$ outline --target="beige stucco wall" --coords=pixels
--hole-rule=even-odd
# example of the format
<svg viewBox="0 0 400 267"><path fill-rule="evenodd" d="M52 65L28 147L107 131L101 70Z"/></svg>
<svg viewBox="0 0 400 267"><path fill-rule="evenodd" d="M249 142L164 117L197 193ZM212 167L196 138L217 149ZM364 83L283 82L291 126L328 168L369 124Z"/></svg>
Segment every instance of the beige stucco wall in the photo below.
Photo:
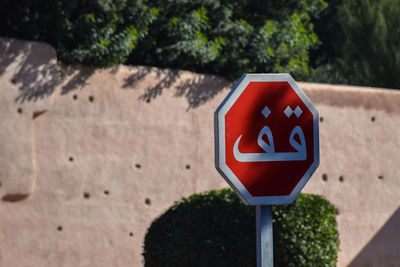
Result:
<svg viewBox="0 0 400 267"><path fill-rule="evenodd" d="M219 77L200 75L184 71L161 70L154 68L121 66L110 69L68 68L57 64L54 49L44 44L1 39L0 44L0 196L0 266L28 267L41 266L141 266L143 260L141 255L144 236L152 221L177 200L194 193L228 186L214 169L213 112L231 88L231 83ZM321 117L320 134L321 165L303 191L324 195L337 206L338 212L337 218L341 241L338 266L399 266L400 211L398 159L400 155L400 92L380 89L298 83L318 108Z"/></svg>

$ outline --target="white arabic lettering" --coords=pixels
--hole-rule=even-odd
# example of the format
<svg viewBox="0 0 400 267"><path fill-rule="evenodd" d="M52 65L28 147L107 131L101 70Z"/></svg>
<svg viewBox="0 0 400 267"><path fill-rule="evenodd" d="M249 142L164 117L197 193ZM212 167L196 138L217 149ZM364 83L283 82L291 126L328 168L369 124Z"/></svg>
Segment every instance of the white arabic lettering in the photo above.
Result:
<svg viewBox="0 0 400 267"><path fill-rule="evenodd" d="M271 130L268 126L264 126L261 130L258 136L257 142L260 147L266 152L264 153L241 153L238 148L240 140L242 135L238 137L234 145L233 151L235 159L241 162L259 162L282 161L295 161L306 160L307 154L304 134L302 129L299 125L294 127L290 134L289 141L290 145L297 151L295 152L275 152L275 149L273 137ZM268 140L268 144L262 139L263 135L266 135ZM295 138L296 134L299 138L299 143Z"/></svg>

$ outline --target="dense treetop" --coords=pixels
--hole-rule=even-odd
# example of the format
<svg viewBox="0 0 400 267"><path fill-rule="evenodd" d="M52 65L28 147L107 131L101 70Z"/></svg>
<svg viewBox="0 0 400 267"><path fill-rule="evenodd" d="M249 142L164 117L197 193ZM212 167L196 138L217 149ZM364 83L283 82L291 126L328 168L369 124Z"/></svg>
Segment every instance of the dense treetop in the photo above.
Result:
<svg viewBox="0 0 400 267"><path fill-rule="evenodd" d="M100 67L106 67L121 63L185 69L199 72L216 74L235 79L248 72L288 72L297 79L325 82L400 88L400 79L397 74L400 70L400 15L400 0L295 0L279 1L247 0L243 1L235 0L224 1L220 0L82 0L1 0L0 5L0 36L47 42L55 47L59 59L66 64L79 64Z"/></svg>

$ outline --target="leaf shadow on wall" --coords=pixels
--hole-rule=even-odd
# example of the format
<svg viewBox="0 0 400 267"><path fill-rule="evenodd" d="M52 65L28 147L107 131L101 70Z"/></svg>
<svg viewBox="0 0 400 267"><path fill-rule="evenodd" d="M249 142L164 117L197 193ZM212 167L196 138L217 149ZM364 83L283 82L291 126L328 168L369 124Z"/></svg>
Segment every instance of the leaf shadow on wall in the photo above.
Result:
<svg viewBox="0 0 400 267"><path fill-rule="evenodd" d="M40 99L51 96L58 87L62 96L74 90L81 89L87 84L88 80L94 73L96 69L92 67L74 66L65 66L57 62L56 54L53 48L46 44L37 42L28 42L14 39L0 38L0 78L10 66L14 72L10 81L19 91L19 95L15 98L15 102L22 104L26 101L34 102ZM174 97L186 97L188 104L188 109L196 108L210 100L226 87L233 86L231 82L217 76L200 74L192 74L189 72L171 69L162 69L153 67L135 66L130 76L126 78L122 88L135 88L137 84L146 79L154 79L151 84L139 98L141 101L149 102L162 94L164 90L174 90ZM118 66L111 68L111 73L117 72Z"/></svg>
<svg viewBox="0 0 400 267"><path fill-rule="evenodd" d="M148 102L160 96L161 96L164 90L174 90L174 97L185 97L188 103L188 110L196 108L210 100L216 96L221 91L225 88L231 86L232 82L228 81L221 77L210 75L200 74L192 75L188 72L171 69L164 69L140 66L141 67L137 67L137 71L125 79L125 84L121 87L125 89L137 87L140 83L146 79L154 81L151 86L147 87L144 93L138 98L143 101Z"/></svg>
<svg viewBox="0 0 400 267"><path fill-rule="evenodd" d="M10 66L16 64L14 67L15 70L10 82L14 84L18 89L19 93L14 102L22 103L26 101L35 101L51 95L59 85L61 87L61 94L66 94L71 91L81 88L87 83L87 81L94 72L95 68L81 67L71 67L59 66L56 59L55 52L51 47L45 44L36 42L29 42L12 39L1 38L0 43L0 78Z"/></svg>
<svg viewBox="0 0 400 267"><path fill-rule="evenodd" d="M350 267L373 266L400 266L400 260L399 256L400 250L399 242L400 238L400 206L392 215L383 226L368 243L354 259L348 266Z"/></svg>

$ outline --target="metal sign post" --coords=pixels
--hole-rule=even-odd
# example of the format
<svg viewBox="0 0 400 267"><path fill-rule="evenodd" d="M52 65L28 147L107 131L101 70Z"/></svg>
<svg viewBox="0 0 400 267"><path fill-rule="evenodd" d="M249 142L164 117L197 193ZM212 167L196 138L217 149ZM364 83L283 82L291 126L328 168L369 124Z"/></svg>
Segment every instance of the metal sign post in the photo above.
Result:
<svg viewBox="0 0 400 267"><path fill-rule="evenodd" d="M256 207L256 243L257 263L257 267L273 267L273 237L272 214L272 206L258 205Z"/></svg>
<svg viewBox="0 0 400 267"><path fill-rule="evenodd" d="M244 74L220 105L214 113L215 137L215 166L222 176L246 204L256 206L257 262L257 267L273 267L273 259L272 205L289 204L293 202L319 165L319 118L318 111L289 74Z"/></svg>

